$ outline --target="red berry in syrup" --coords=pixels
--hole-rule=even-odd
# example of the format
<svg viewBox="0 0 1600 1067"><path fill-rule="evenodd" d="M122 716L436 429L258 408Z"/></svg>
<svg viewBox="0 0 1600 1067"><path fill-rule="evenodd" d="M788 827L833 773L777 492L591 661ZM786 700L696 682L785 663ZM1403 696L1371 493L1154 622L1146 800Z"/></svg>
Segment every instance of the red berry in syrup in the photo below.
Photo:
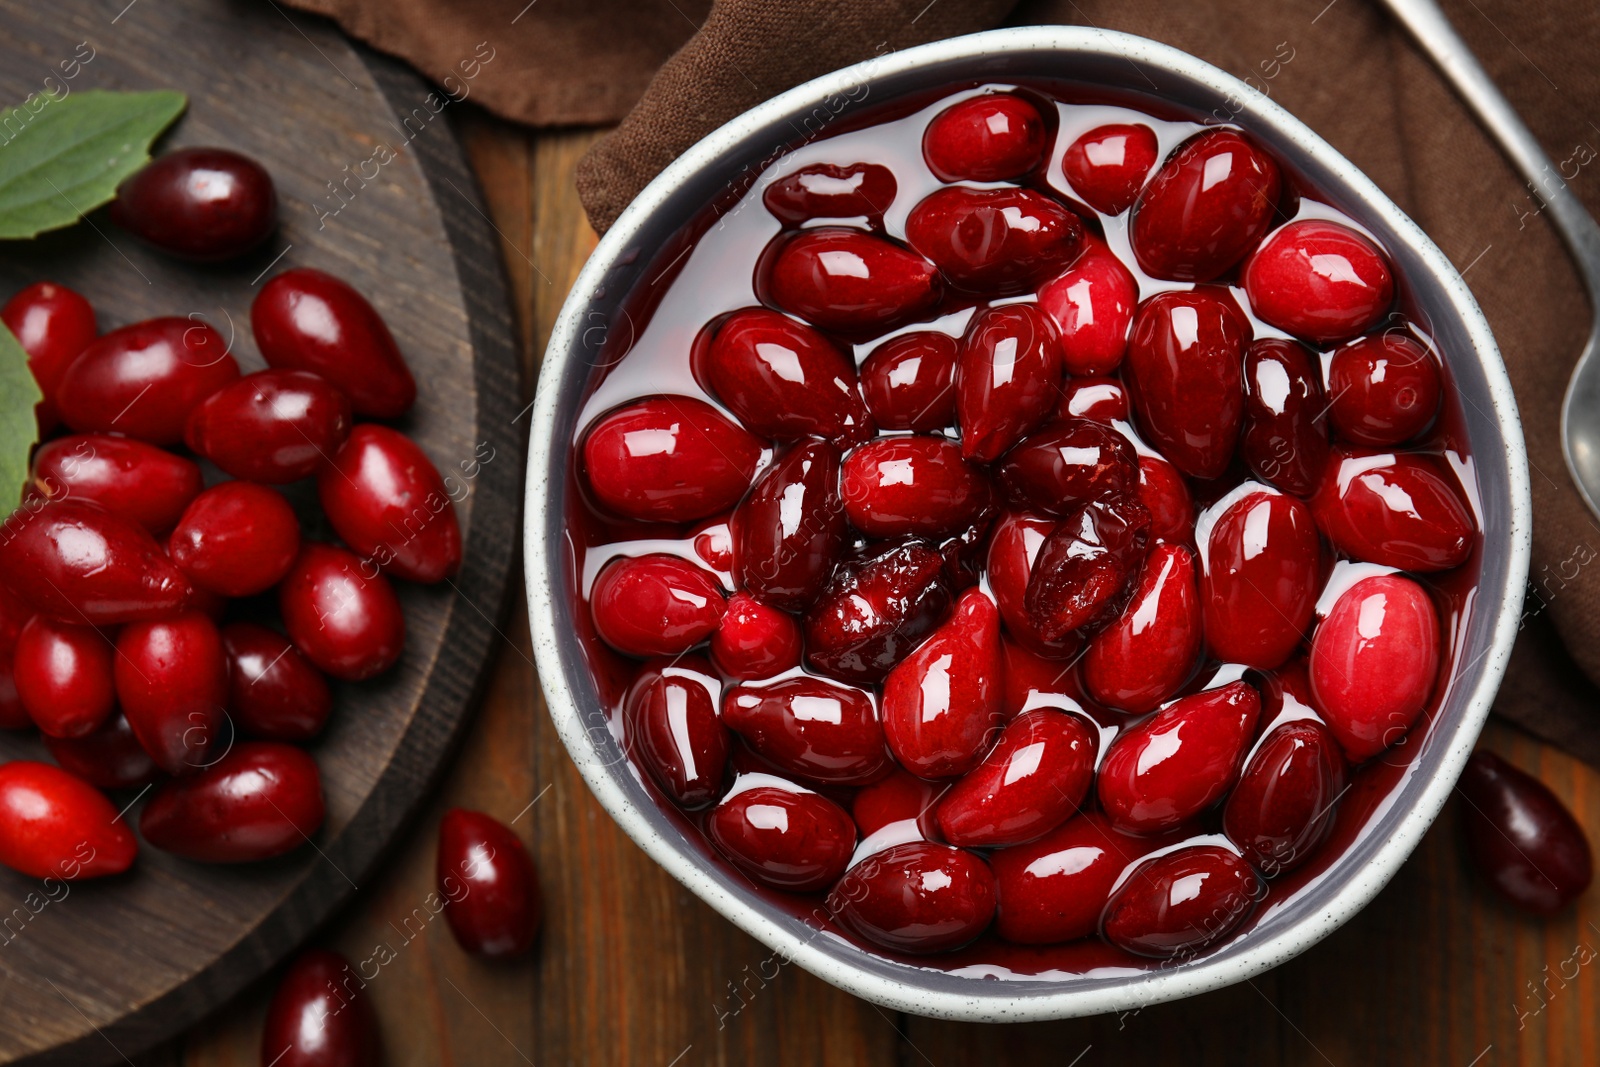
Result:
<svg viewBox="0 0 1600 1067"><path fill-rule="evenodd" d="M35 724L47 735L65 738L80 738L95 732L108 720L116 700L113 684L113 646L108 638L92 627L58 622L38 614L21 630L13 655L15 686L21 702Z"/></svg>
<svg viewBox="0 0 1600 1067"><path fill-rule="evenodd" d="M101 626L166 616L185 610L194 594L193 587L141 525L86 501L64 500L46 505L24 504L0 528L0 572L22 598L38 611L60 621Z"/></svg>
<svg viewBox="0 0 1600 1067"><path fill-rule="evenodd" d="M184 512L169 540L169 556L198 588L229 597L244 597L264 592L279 582L293 564L300 546L299 522L289 504L278 491L249 482L229 481L214 486L197 496Z"/></svg>
<svg viewBox="0 0 1600 1067"><path fill-rule="evenodd" d="M1174 694L1190 678L1200 652L1202 625L1195 563L1189 550L1177 544L1158 542L1148 552L1128 606L1117 619L1090 640L1082 662L1082 680L1089 695L1100 704L1137 715L1149 712Z"/></svg>
<svg viewBox="0 0 1600 1067"><path fill-rule="evenodd" d="M798 622L787 612L765 605L747 593L741 592L730 597L717 629L711 636L709 649L712 661L722 673L743 679L764 679L785 672L799 665L802 652L802 640Z"/></svg>
<svg viewBox="0 0 1600 1067"><path fill-rule="evenodd" d="M458 943L468 953L491 960L511 959L524 955L533 947L542 920L542 898L535 865L521 839L505 824L485 813L453 807L441 818L434 884L446 901L444 914Z"/></svg>
<svg viewBox="0 0 1600 1067"><path fill-rule="evenodd" d="M602 506L624 517L644 521L687 522L717 514L735 505L749 488L764 447L758 439L702 401L683 396L663 395L640 399L606 413L592 424L583 441L583 463L588 482Z"/></svg>
<svg viewBox="0 0 1600 1067"><path fill-rule="evenodd" d="M1173 465L1158 457L1145 455L1139 458L1139 484L1137 498L1151 513L1151 537L1158 539L1193 546L1195 530L1195 510L1189 487L1183 477Z"/></svg>
<svg viewBox="0 0 1600 1067"><path fill-rule="evenodd" d="M1332 822L1335 802L1344 786L1345 762L1334 738L1324 725L1312 720L1284 722L1265 737L1251 757L1225 805L1222 824L1227 835L1263 876L1270 878L1297 867L1310 857Z"/></svg>
<svg viewBox="0 0 1600 1067"><path fill-rule="evenodd" d="M860 367L861 391L876 423L881 428L929 433L954 425L956 418L954 379L959 340L950 335L934 331L915 331L897 336L877 346Z"/></svg>
<svg viewBox="0 0 1600 1067"><path fill-rule="evenodd" d="M998 850L988 858L996 879L997 911L995 930L1000 937L1017 944L1051 944L1095 935L1112 889L1124 868L1149 850L1153 842L1120 833L1099 812L1083 812L1036 841Z"/></svg>
<svg viewBox="0 0 1600 1067"><path fill-rule="evenodd" d="M955 534L974 523L992 505L993 493L985 471L962 458L960 446L945 437L916 435L876 439L853 450L843 463L840 487L845 512L852 526L873 539L912 536L937 537Z"/></svg>
<svg viewBox="0 0 1600 1067"><path fill-rule="evenodd" d="M1260 882L1254 871L1235 853L1221 846L1203 845L1184 848L1147 861L1126 878L1108 905L1103 923L1103 935L1113 944L1135 954L1160 958L1185 958L1228 935L1248 917L1260 896Z"/></svg>
<svg viewBox="0 0 1600 1067"><path fill-rule="evenodd" d="M227 705L234 723L243 734L257 739L304 742L320 734L333 708L332 693L325 678L298 649L277 632L250 622L236 622L223 627L220 633L229 664L229 693Z"/></svg>
<svg viewBox="0 0 1600 1067"><path fill-rule="evenodd" d="M1259 479L1296 496L1309 497L1318 486L1330 452L1326 422L1326 403L1320 381L1320 369L1312 353L1294 341L1268 337L1254 342L1247 350L1244 363L1245 402L1238 452Z"/></svg>
<svg viewBox="0 0 1600 1067"><path fill-rule="evenodd" d="M770 184L763 192L763 202L769 212L791 228L814 219L825 219L843 222L863 219L874 228L881 227L883 215L893 203L898 187L893 173L889 168L876 164L859 162L844 166L825 163L808 165Z"/></svg>
<svg viewBox="0 0 1600 1067"><path fill-rule="evenodd" d="M772 887L795 892L819 891L835 882L847 867L856 839L854 823L843 809L823 796L764 775L750 775L735 787L713 810L706 822L707 835L735 866L755 880Z"/></svg>
<svg viewBox="0 0 1600 1067"><path fill-rule="evenodd" d="M847 444L869 439L876 432L858 388L855 362L815 328L765 308L746 308L735 312L716 325L708 344L697 346L701 355L695 367L696 376L750 431L764 438L777 439L817 436Z"/></svg>
<svg viewBox="0 0 1600 1067"><path fill-rule="evenodd" d="M1352 451L1335 448L1321 484L1311 503L1317 524L1339 552L1355 559L1416 572L1435 572L1454 568L1468 560L1477 537L1477 526L1457 486L1455 475L1446 472L1433 458L1419 454Z"/></svg>
<svg viewBox="0 0 1600 1067"><path fill-rule="evenodd" d="M956 777L976 767L996 740L1002 722L1002 667L999 632L1000 618L994 604L981 589L971 589L961 595L950 618L890 673L884 685L882 711L885 735L898 763L923 778Z"/></svg>
<svg viewBox="0 0 1600 1067"><path fill-rule="evenodd" d="M1017 94L990 93L968 98L943 110L929 123L922 140L923 157L931 171L943 182L971 181L992 182L1018 178L1035 169L1043 158L1048 138L1044 120L1037 107Z"/></svg>
<svg viewBox="0 0 1600 1067"><path fill-rule="evenodd" d="M1398 743L1422 711L1434 689L1441 654L1438 617L1428 593L1414 581L1398 575L1380 575L1361 580L1344 592L1318 627L1311 644L1310 679L1314 704L1352 762L1360 763Z"/></svg>
<svg viewBox="0 0 1600 1067"><path fill-rule="evenodd" d="M191 318L165 316L116 329L89 344L62 374L55 397L62 421L79 432L118 433L163 446L181 443L189 414L207 395L239 378L239 369L223 337L207 323Z"/></svg>
<svg viewBox="0 0 1600 1067"><path fill-rule="evenodd" d="M933 263L955 289L993 296L1028 292L1069 265L1082 249L1084 231L1080 219L1060 203L1033 190L1016 188L982 189L949 185L930 194L912 209L905 224L908 244Z"/></svg>
<svg viewBox="0 0 1600 1067"><path fill-rule="evenodd" d="M837 447L830 442L813 440L796 444L766 471L734 513L729 525L732 543L732 574L735 583L763 602L788 611L802 611L815 601L833 572L846 536L846 518L839 487L841 458Z"/></svg>
<svg viewBox="0 0 1600 1067"><path fill-rule="evenodd" d="M1038 306L1049 315L1059 330L1064 365L1068 373L1075 376L1105 375L1119 367L1127 348L1129 329L1138 299L1138 287L1132 275L1098 238L1085 237L1085 250L1065 271L1039 288Z"/></svg>
<svg viewBox="0 0 1600 1067"><path fill-rule="evenodd" d="M678 805L688 808L703 807L715 800L721 791L729 750L728 732L717 714L721 684L710 664L702 656L689 656L653 661L642 669L628 692L625 709L628 728L642 762L665 793Z"/></svg>
<svg viewBox="0 0 1600 1067"><path fill-rule="evenodd" d="M1129 240L1140 267L1155 278L1204 282L1220 277L1259 242L1272 223L1282 181L1276 164L1241 133L1231 129L1211 129L1190 138L1176 149L1140 194L1133 209Z"/></svg>
<svg viewBox="0 0 1600 1067"><path fill-rule="evenodd" d="M1224 796L1234 783L1241 762L1254 733L1260 706L1259 694L1245 682L1233 682L1218 688L1182 697L1116 737L1100 767L1097 782L1100 805L1114 825L1127 832L1145 834L1173 829L1202 812Z"/></svg>
<svg viewBox="0 0 1600 1067"><path fill-rule="evenodd" d="M279 856L305 843L322 825L325 813L319 772L312 756L296 746L275 742L251 741L236 743L224 757L197 773L170 780L155 788L140 816L140 833L150 845L188 859L211 863L251 862Z"/></svg>
<svg viewBox="0 0 1600 1067"><path fill-rule="evenodd" d="M944 618L951 601L942 554L915 541L881 546L843 561L815 604L807 611L803 623L807 667L847 683L868 684L884 679Z"/></svg>
<svg viewBox="0 0 1600 1067"><path fill-rule="evenodd" d="M187 446L235 478L280 485L311 476L336 452L349 434L353 420L349 399L329 381L306 370L268 370L252 373L212 393L191 412L184 434Z"/></svg>
<svg viewBox="0 0 1600 1067"><path fill-rule="evenodd" d="M921 256L891 241L852 229L822 227L779 239L772 260L766 287L772 303L822 329L850 335L875 335L922 317L937 304L943 292L937 268Z"/></svg>
<svg viewBox="0 0 1600 1067"><path fill-rule="evenodd" d="M606 565L596 578L589 594L596 630L605 641L626 654L643 657L677 655L700 643L715 631L727 605L721 587L711 574L676 556L656 553L637 557L622 557Z"/></svg>
<svg viewBox="0 0 1600 1067"><path fill-rule="evenodd" d="M1071 660L1081 647L1081 639L1074 633L1050 641L1044 638L1026 607L1026 594L1040 549L1059 524L1057 520L1027 513L1012 512L1003 516L996 525L985 560L986 577L1008 634L1035 654L1058 660Z"/></svg>
<svg viewBox="0 0 1600 1067"><path fill-rule="evenodd" d="M1132 445L1122 434L1100 423L1078 418L1056 419L1017 444L1002 457L995 470L998 481L1015 503L1022 507L1063 518L1082 504L1098 500L1113 500L1127 497L1137 488L1139 460Z"/></svg>
<svg viewBox="0 0 1600 1067"><path fill-rule="evenodd" d="M989 926L995 911L995 879L987 864L973 852L932 842L913 842L895 846L865 858L851 868L828 895L828 907L843 924L870 942L906 954L927 954L954 950L974 939Z"/></svg>
<svg viewBox="0 0 1600 1067"><path fill-rule="evenodd" d="M1253 311L1262 321L1322 346L1349 340L1373 326L1388 310L1394 298L1394 282L1386 258L1373 242L1351 228L1333 222L1311 219L1291 222L1267 238L1241 269L1241 280Z"/></svg>
<svg viewBox="0 0 1600 1067"><path fill-rule="evenodd" d="M228 149L209 147L189 147L166 152L120 184L108 212L112 222L152 246L175 257L200 262L213 262L236 258L260 246L274 230L277 217L277 197L270 174L253 159Z"/></svg>
<svg viewBox="0 0 1600 1067"><path fill-rule="evenodd" d="M1439 366L1426 348L1404 333L1389 331L1352 341L1335 352L1329 366L1329 386L1333 397L1329 416L1342 437L1369 446L1398 445L1416 436L1431 424L1440 407L1443 386Z"/></svg>
<svg viewBox="0 0 1600 1067"><path fill-rule="evenodd" d="M1150 841L1120 833L1097 811L1084 811L1036 841L997 850L988 860L995 873L995 932L1016 945L1047 945L1093 936L1119 874L1150 847Z"/></svg>
<svg viewBox="0 0 1600 1067"><path fill-rule="evenodd" d="M347 440L317 475L318 500L337 534L354 550L372 559L385 571L403 579L425 583L439 582L454 575L460 568L462 553L460 530L449 491L427 454L404 434L384 426L363 423L352 430Z"/></svg>
<svg viewBox="0 0 1600 1067"><path fill-rule="evenodd" d="M1555 915L1586 890L1592 879L1592 855L1585 833L1564 804L1545 784L1487 750L1479 750L1469 758L1458 787L1463 802L1459 805L1468 854L1473 863L1502 897L1534 914Z"/></svg>
<svg viewBox="0 0 1600 1067"><path fill-rule="evenodd" d="M979 311L970 322L960 347L955 378L958 417L962 432L961 449L964 458L992 462L1045 421L1059 404L1062 372L1058 337L1049 319L1033 305L1008 305Z"/></svg>
<svg viewBox="0 0 1600 1067"><path fill-rule="evenodd" d="M1201 592L1206 640L1213 657L1265 670L1280 666L1300 645L1313 613L1323 580L1321 542L1309 508L1296 498L1264 489L1239 496L1218 515L1210 531L1202 576Z"/></svg>
<svg viewBox="0 0 1600 1067"><path fill-rule="evenodd" d="M1016 642L1009 630L1001 641L1004 681L1002 704L1003 717L1008 722L1025 711L1040 707L1053 707L1074 711L1085 710L1091 703L1079 683L1076 661L1064 662L1059 659L1048 659L1033 652Z"/></svg>
<svg viewBox="0 0 1600 1067"><path fill-rule="evenodd" d="M1142 124L1108 124L1093 129L1081 135L1068 147L1062 161L1064 176L1074 192L1092 207L1106 215L1118 215L1133 204L1158 156L1159 146L1154 131Z"/></svg>
<svg viewBox="0 0 1600 1067"><path fill-rule="evenodd" d="M377 310L354 288L331 275L309 268L296 268L282 272L266 282L251 306L251 322L256 342L269 368L312 371L330 382L348 397L356 415L377 418L396 418L410 409L416 397L416 384L393 337Z"/></svg>
<svg viewBox="0 0 1600 1067"><path fill-rule="evenodd" d="M102 434L62 436L40 445L33 457L29 491L42 499L74 498L91 501L135 521L153 534L168 532L204 485L198 464L136 439Z"/></svg>
<svg viewBox="0 0 1600 1067"><path fill-rule="evenodd" d="M28 760L12 760L0 766L0 863L33 878L69 881L114 875L129 869L138 851L135 838L110 801L92 786L61 768Z"/></svg>
<svg viewBox="0 0 1600 1067"><path fill-rule="evenodd" d="M1096 735L1081 717L1042 707L1022 714L1007 724L983 762L959 780L942 799L937 810L937 820L946 842L965 847L982 848L1012 845L1039 838L1070 817L1084 798L1093 779Z"/></svg>
<svg viewBox="0 0 1600 1067"><path fill-rule="evenodd" d="M1132 500L1092 501L1058 523L1039 549L1026 590L1025 607L1029 620L1046 641L1056 641L1077 630L1098 627L1119 612L1125 596L1143 564L1147 548L1150 517L1143 505Z"/></svg>
<svg viewBox="0 0 1600 1067"><path fill-rule="evenodd" d="M722 720L760 755L786 772L823 784L858 785L877 780L892 765L872 693L811 676L797 676L766 683L737 685L726 691L722 704Z"/></svg>
<svg viewBox="0 0 1600 1067"><path fill-rule="evenodd" d="M50 282L38 282L19 291L0 309L0 318L27 354L29 367L44 398L35 405L37 423L41 436L54 428L59 420L55 399L60 380L69 365L98 334L94 310L86 298L69 288Z"/></svg>
<svg viewBox="0 0 1600 1067"><path fill-rule="evenodd" d="M383 672L398 660L405 642L405 622L397 596L386 578L352 552L330 545L307 541L279 588L279 609L290 640L318 669L344 681L361 681Z"/></svg>
<svg viewBox="0 0 1600 1067"><path fill-rule="evenodd" d="M1248 337L1228 303L1209 291L1161 292L1140 305L1133 320L1123 379L1142 434L1177 468L1191 477L1208 481L1222 475L1233 455L1243 413L1243 353Z"/></svg>

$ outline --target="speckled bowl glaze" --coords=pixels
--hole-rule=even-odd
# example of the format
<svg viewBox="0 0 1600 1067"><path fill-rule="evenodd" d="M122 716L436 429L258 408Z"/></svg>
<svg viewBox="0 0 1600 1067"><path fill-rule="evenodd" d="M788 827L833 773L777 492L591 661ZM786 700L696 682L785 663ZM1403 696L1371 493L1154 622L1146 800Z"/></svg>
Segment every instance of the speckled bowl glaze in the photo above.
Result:
<svg viewBox="0 0 1600 1067"><path fill-rule="evenodd" d="M1517 631L1530 550L1531 514L1526 456L1509 381L1489 328L1463 280L1439 249L1365 176L1289 113L1233 77L1176 49L1136 37L1086 28L1030 27L984 32L883 56L809 82L744 113L687 151L643 191L599 244L562 309L545 356L534 409L526 494L525 556L528 598L537 663L552 718L573 759L599 801L638 844L690 890L777 953L849 992L897 1011L972 1021L1025 1021L1121 1011L1204 992L1249 978L1302 952L1350 918L1386 885L1442 808L1489 712ZM1356 842L1312 883L1264 911L1244 933L1189 961L1148 970L1001 980L912 966L881 958L770 903L706 853L659 810L621 753L574 633L571 554L564 526L564 502L577 414L592 369L614 331L632 328L621 308L624 297L668 240L709 203L774 159L808 122L954 82L1058 79L1163 101L1198 115L1216 113L1250 132L1388 247L1441 351L1447 353L1479 488L1484 543L1474 603L1439 713L1407 770Z"/></svg>

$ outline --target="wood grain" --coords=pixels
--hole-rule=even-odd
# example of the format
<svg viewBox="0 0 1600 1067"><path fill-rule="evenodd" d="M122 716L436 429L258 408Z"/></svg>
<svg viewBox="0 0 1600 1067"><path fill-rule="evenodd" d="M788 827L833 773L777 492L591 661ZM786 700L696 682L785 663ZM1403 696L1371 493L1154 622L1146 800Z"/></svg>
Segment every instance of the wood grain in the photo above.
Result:
<svg viewBox="0 0 1600 1067"><path fill-rule="evenodd" d="M517 375L499 257L456 144L426 101L431 89L393 62L363 56L328 28L294 22L273 6L176 0L112 7L93 0L36 5L0 0L0 99L21 100L71 56L82 59L70 90L175 87L190 94L193 105L166 144L224 144L252 154L275 174L283 220L273 244L241 263L199 271L140 248L97 213L88 223L29 242L0 245L0 281L6 294L43 276L63 281L91 297L106 328L160 314L201 314L233 340L233 351L248 371L262 366L248 330L248 306L260 282L273 271L300 264L328 269L370 296L396 334L422 386L418 408L399 423L451 478L465 537L465 566L449 585L399 588L408 621L407 653L396 670L373 682L338 688L339 712L314 748L323 776L329 818L312 843L277 861L231 868L194 865L147 847L133 872L35 906L39 885L12 871L0 872L0 914L12 921L0 943L0 1062L91 1064L118 1061L192 1023L267 969L362 884L393 833L422 800L476 695L497 627L516 541L523 438L515 426ZM30 738L0 738L0 757L39 756L42 748ZM395 146L395 158L352 179L383 142Z"/></svg>
<svg viewBox="0 0 1600 1067"><path fill-rule="evenodd" d="M1355 920L1294 962L1235 988L1134 1014L1035 1025L991 1026L942 1023L881 1011L793 968L773 965L769 952L678 886L618 831L577 777L548 720L531 663L521 603L508 624L491 686L460 756L393 860L320 939L357 959L388 938L429 888L437 818L449 805L465 804L512 820L535 852L546 890L546 932L532 960L490 968L464 958L442 925L431 926L369 987L385 1028L389 1067L615 1064L649 1067L750 1064L951 1067L1002 1064L1090 1067L1097 1064L1443 1065L1455 1067L1600 1063L1600 957L1578 966L1575 948L1600 953L1600 893L1590 891L1566 917L1540 923L1501 904L1464 868L1452 805L1389 887ZM466 111L460 127L501 236L528 383L563 297L594 242L572 189L571 170L592 133L532 134ZM271 983L263 983L198 1030L150 1060L151 1067L242 1067L256 1064L260 1021ZM1484 742L1550 783L1589 828L1600 827L1600 771L1494 722Z"/></svg>

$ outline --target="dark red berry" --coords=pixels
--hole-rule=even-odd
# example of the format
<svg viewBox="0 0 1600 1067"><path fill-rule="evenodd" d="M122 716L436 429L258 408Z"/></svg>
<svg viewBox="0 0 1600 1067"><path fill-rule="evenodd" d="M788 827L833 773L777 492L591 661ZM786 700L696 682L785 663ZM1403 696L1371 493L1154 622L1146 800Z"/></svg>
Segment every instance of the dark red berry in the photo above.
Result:
<svg viewBox="0 0 1600 1067"><path fill-rule="evenodd" d="M114 330L89 344L63 373L55 397L63 422L79 432L118 433L163 446L181 443L189 413L211 393L239 378L239 369L223 337L208 324L195 318L170 317L147 320Z"/></svg>
<svg viewBox="0 0 1600 1067"><path fill-rule="evenodd" d="M945 561L939 552L919 542L885 545L843 561L815 604L807 611L803 625L807 665L819 672L844 681L864 684L880 681L943 620L952 597L944 574Z"/></svg>
<svg viewBox="0 0 1600 1067"><path fill-rule="evenodd" d="M1075 193L1096 210L1108 215L1118 215L1133 204L1158 156L1159 146L1154 131L1142 124L1108 124L1093 129L1079 136L1068 148L1062 160L1064 176Z"/></svg>
<svg viewBox="0 0 1600 1067"><path fill-rule="evenodd" d="M284 497L274 489L248 482L228 481L212 487L196 497L183 514L169 540L169 556L197 587L228 597L252 596L270 589L287 574L299 551L300 533L297 517Z"/></svg>
<svg viewBox="0 0 1600 1067"><path fill-rule="evenodd" d="M896 195L897 181L889 168L877 164L857 162L846 166L824 163L808 165L772 183L763 191L762 200L768 211L791 228L817 218L848 223L862 218L869 226L878 227Z"/></svg>
<svg viewBox="0 0 1600 1067"><path fill-rule="evenodd" d="M731 569L735 583L761 601L787 611L802 611L813 603L832 574L844 543L847 523L839 489L840 453L831 442L804 441L783 454L763 475L735 511L729 525L733 549Z"/></svg>
<svg viewBox="0 0 1600 1067"><path fill-rule="evenodd" d="M1195 135L1177 148L1140 194L1133 210L1130 232L1131 247L1142 270L1156 278L1205 282L1221 276L1259 242L1272 223L1282 181L1276 164L1236 129L1213 129Z"/></svg>
<svg viewBox="0 0 1600 1067"><path fill-rule="evenodd" d="M1487 750L1477 750L1468 761L1458 788L1462 801L1459 806L1470 859L1500 895L1517 906L1541 915L1555 915L1588 888L1592 878L1591 850L1584 831L1561 800L1545 784Z"/></svg>
<svg viewBox="0 0 1600 1067"><path fill-rule="evenodd" d="M1349 343L1335 352L1329 366L1330 418L1344 438L1368 446L1398 446L1419 434L1431 424L1440 407L1443 386L1439 366L1429 351L1408 335L1390 330Z"/></svg>
<svg viewBox="0 0 1600 1067"><path fill-rule="evenodd" d="M166 152L120 184L109 210L110 219L118 226L151 245L174 256L202 263L236 258L262 245L277 223L277 197L271 177L262 166L245 155L223 148L192 147Z"/></svg>
<svg viewBox="0 0 1600 1067"><path fill-rule="evenodd" d="M875 348L860 368L861 391L878 427L928 433L952 426L956 420L956 401L954 379L959 340L951 335L933 331L915 331L894 337Z"/></svg>
<svg viewBox="0 0 1600 1067"><path fill-rule="evenodd" d="M42 436L54 429L59 419L55 400L61 379L70 364L96 337L98 332L94 310L87 299L75 291L52 282L37 282L17 292L0 310L0 318L27 354L29 367L43 397L35 406L37 426Z"/></svg>
<svg viewBox="0 0 1600 1067"><path fill-rule="evenodd" d="M187 446L236 478L273 484L289 483L314 474L340 448L353 425L350 400L329 381L306 370L268 370L253 373L212 393L191 412L184 435Z"/></svg>
<svg viewBox="0 0 1600 1067"><path fill-rule="evenodd" d="M1071 263L1082 246L1084 232L1081 220L1058 202L1032 190L1016 188L980 189L949 185L929 195L913 208L905 224L909 245L937 266L941 274L957 289L994 295L1027 292Z"/></svg>
<svg viewBox="0 0 1600 1067"><path fill-rule="evenodd" d="M941 111L929 124L922 139L923 156L930 170L943 182L969 181L992 182L1017 178L1033 170L1041 162L1048 140L1043 117L1033 104L1012 93L989 93L962 100Z"/></svg>
<svg viewBox="0 0 1600 1067"><path fill-rule="evenodd" d="M416 397L415 383L396 342L377 310L353 287L327 273L309 268L296 268L282 272L267 281L251 306L251 325L261 354L271 368L311 371L328 380L348 397L356 415L378 418L396 418L410 409Z"/></svg>
<svg viewBox="0 0 1600 1067"><path fill-rule="evenodd" d="M583 441L583 466L591 489L604 507L622 516L643 521L688 522L725 511L739 501L748 490L763 451L762 442L704 402L685 396L661 395L637 400L600 416L591 426Z"/></svg>
<svg viewBox="0 0 1600 1067"><path fill-rule="evenodd" d="M1087 503L1058 524L1039 549L1026 590L1026 609L1029 619L1046 641L1056 641L1076 630L1096 627L1115 615L1143 563L1148 543L1150 512L1137 502L1112 500Z"/></svg>
<svg viewBox="0 0 1600 1067"><path fill-rule="evenodd" d="M846 444L870 439L876 431L858 388L855 361L816 329L766 308L745 308L720 321L708 343L698 347L702 354L694 367L697 378L752 432L769 440L816 436Z"/></svg>
<svg viewBox="0 0 1600 1067"><path fill-rule="evenodd" d="M404 434L383 425L359 424L317 475L318 498L335 532L350 547L375 562L385 572L412 582L434 583L456 575L462 560L461 534L452 499L443 479L424 451Z"/></svg>
<svg viewBox="0 0 1600 1067"><path fill-rule="evenodd" d="M773 304L822 329L870 336L918 319L935 306L943 292L937 269L921 256L893 242L859 231L842 228L819 228L784 238L773 257L767 285Z"/></svg>

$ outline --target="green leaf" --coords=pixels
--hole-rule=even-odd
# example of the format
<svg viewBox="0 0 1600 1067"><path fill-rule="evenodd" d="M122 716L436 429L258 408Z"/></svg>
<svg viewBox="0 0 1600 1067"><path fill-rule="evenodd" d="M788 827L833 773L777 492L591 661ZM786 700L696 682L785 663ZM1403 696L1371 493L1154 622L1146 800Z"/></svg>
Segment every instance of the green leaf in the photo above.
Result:
<svg viewBox="0 0 1600 1067"><path fill-rule="evenodd" d="M0 238L30 238L42 232L66 226L113 198L118 184L148 162L150 144L186 108L186 97L177 91L126 92L83 91L59 98L36 92L22 106L0 113Z"/></svg>
<svg viewBox="0 0 1600 1067"><path fill-rule="evenodd" d="M8 514L20 503L29 469L30 452L37 439L37 427L34 406L43 397L29 368L27 354L7 327L0 322L0 514Z"/></svg>

